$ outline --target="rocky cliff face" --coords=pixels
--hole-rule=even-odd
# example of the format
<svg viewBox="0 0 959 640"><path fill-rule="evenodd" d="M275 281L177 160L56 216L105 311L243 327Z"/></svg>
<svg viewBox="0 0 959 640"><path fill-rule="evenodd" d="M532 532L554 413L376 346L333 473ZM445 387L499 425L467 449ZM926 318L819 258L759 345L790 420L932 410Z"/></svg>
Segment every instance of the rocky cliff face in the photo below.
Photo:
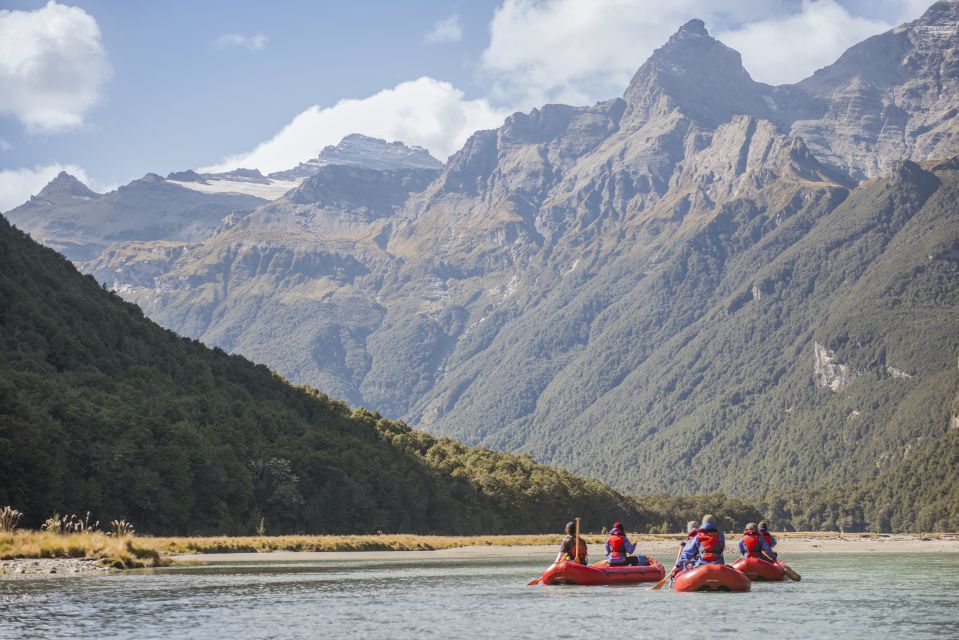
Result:
<svg viewBox="0 0 959 640"><path fill-rule="evenodd" d="M895 462L909 441L934 436L948 424L956 340L956 236L957 142L956 3L937 3L922 19L851 48L839 61L797 85L774 88L751 80L737 53L711 37L700 20L689 21L640 68L622 97L587 107L551 105L509 117L499 129L477 132L441 167L417 150L356 136L281 178L304 181L272 203L221 218L213 232L190 246L134 247L123 258L98 261L96 272L166 326L267 363L292 379L472 443L513 449L608 480L632 491L736 489L744 481L771 488L860 479ZM730 469L714 477L669 473L664 458L685 466ZM121 269L124 260L141 266L135 278ZM893 376L887 367L916 374L911 378ZM810 350L814 351L817 377L810 376Z"/></svg>
<svg viewBox="0 0 959 640"><path fill-rule="evenodd" d="M790 134L802 137L810 148L822 161L845 169L855 178L862 179L887 173L895 160L951 157L959 144L959 128L956 124L959 105L959 2L945 1L936 3L918 20L867 40L851 48L835 63L794 86L777 88L773 93L775 104L781 104L780 109L789 113Z"/></svg>

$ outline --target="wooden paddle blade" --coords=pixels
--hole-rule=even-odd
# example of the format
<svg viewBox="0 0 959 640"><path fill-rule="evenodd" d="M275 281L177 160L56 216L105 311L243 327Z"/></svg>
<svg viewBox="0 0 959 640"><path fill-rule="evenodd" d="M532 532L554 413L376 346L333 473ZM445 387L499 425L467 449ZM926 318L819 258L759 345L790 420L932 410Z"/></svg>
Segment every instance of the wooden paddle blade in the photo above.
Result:
<svg viewBox="0 0 959 640"><path fill-rule="evenodd" d="M781 561L777 563L784 571L787 577L794 581L801 581L801 576L790 567Z"/></svg>
<svg viewBox="0 0 959 640"><path fill-rule="evenodd" d="M667 576L661 580L652 587L651 586L650 590L660 590L667 581L668 581L669 577Z"/></svg>
<svg viewBox="0 0 959 640"><path fill-rule="evenodd" d="M540 582L541 578L537 578L528 582L528 586L532 586L537 584Z"/></svg>

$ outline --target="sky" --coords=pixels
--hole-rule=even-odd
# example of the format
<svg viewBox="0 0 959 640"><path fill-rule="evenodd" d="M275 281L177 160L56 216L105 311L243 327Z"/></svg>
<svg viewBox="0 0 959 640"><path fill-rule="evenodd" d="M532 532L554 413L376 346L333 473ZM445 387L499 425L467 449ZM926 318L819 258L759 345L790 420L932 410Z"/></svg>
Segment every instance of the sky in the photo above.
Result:
<svg viewBox="0 0 959 640"><path fill-rule="evenodd" d="M621 95L634 71L682 24L693 17L702 18L713 35L742 53L745 67L756 80L773 84L794 83L835 60L848 46L919 16L933 0L411 0L402 3L388 0L239 2L226 0L143 2L116 0L37 1L0 0L0 212L21 204L61 170L68 170L97 191L106 191L150 172L162 174L192 168L221 171L242 166L268 172L291 168L352 131L425 147L441 161L457 150L474 130L497 127L507 115L553 102L584 105Z"/></svg>

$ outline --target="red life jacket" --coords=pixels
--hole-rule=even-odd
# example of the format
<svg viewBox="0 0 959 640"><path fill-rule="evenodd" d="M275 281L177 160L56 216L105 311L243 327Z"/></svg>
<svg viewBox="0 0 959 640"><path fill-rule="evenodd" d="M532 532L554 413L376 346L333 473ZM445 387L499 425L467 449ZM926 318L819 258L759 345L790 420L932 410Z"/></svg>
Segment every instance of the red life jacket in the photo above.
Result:
<svg viewBox="0 0 959 640"><path fill-rule="evenodd" d="M586 543L582 537L580 537L578 542L579 558L580 563L586 564L588 555ZM576 551L575 542L571 542L569 546L570 550L566 552L566 559L570 561L576 561Z"/></svg>
<svg viewBox="0 0 959 640"><path fill-rule="evenodd" d="M610 550L609 557L609 564L615 564L621 561L625 561L626 555L624 547L624 535L621 533L615 533L609 536L607 543Z"/></svg>
<svg viewBox="0 0 959 640"><path fill-rule="evenodd" d="M579 538L578 543L578 552L579 560L582 564L586 564L588 555L587 546L583 538ZM576 560L575 556L570 560Z"/></svg>
<svg viewBox="0 0 959 640"><path fill-rule="evenodd" d="M687 541L691 540L696 537L698 533L698 529L693 529L692 531L688 533L687 537Z"/></svg>
<svg viewBox="0 0 959 640"><path fill-rule="evenodd" d="M772 538L771 534L767 531L761 531L763 532L759 532L759 534L771 548L772 545Z"/></svg>
<svg viewBox="0 0 959 640"><path fill-rule="evenodd" d="M761 551L762 547L760 534L754 530L748 530L744 532L742 540L743 544L747 551L746 557L761 557Z"/></svg>
<svg viewBox="0 0 959 640"><path fill-rule="evenodd" d="M720 548L720 533L716 530L703 530L701 529L697 531L697 538L702 550L700 558L704 563L713 563L719 561L719 554L723 551Z"/></svg>

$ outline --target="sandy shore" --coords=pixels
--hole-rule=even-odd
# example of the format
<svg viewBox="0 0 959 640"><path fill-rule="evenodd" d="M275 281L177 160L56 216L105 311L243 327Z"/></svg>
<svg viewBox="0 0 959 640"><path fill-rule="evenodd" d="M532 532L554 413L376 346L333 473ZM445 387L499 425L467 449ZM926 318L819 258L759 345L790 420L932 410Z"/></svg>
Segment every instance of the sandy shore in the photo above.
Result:
<svg viewBox="0 0 959 640"><path fill-rule="evenodd" d="M539 561L549 560L557 553L558 541L556 545L485 546L470 546L431 551L367 551L345 552L305 552L279 551L264 553L185 554L172 556L173 561L213 563L260 562L413 560L417 559L526 558ZM817 553L827 554L866 553L959 553L959 534L906 535L840 534L784 534L779 537L778 552L783 555ZM659 557L666 557L677 553L680 537L673 539L638 539L638 552ZM727 546L733 551L738 538L728 534Z"/></svg>

